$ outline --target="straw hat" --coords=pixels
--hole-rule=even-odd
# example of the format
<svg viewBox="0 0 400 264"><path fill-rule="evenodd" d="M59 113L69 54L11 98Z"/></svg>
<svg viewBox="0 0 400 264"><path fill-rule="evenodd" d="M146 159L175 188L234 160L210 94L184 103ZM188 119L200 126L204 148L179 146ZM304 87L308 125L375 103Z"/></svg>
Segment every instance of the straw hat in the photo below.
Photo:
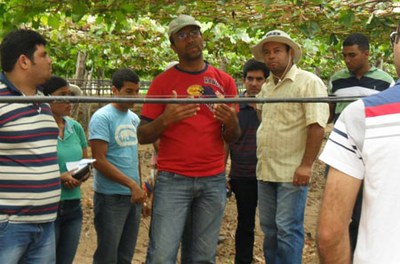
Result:
<svg viewBox="0 0 400 264"><path fill-rule="evenodd" d="M291 47L294 51L294 63L296 63L300 61L302 54L301 48L299 44L294 41L288 34L280 30L274 30L269 32L268 32L260 42L251 48L253 54L256 59L262 62L264 62L264 55L262 51L263 45L268 42L276 42L285 44Z"/></svg>

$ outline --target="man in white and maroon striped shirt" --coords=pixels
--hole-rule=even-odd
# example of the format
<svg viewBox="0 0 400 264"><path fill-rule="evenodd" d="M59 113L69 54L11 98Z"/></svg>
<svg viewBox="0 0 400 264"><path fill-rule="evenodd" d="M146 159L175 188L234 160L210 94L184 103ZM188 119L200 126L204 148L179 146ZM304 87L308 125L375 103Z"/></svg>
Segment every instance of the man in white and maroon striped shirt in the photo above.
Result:
<svg viewBox="0 0 400 264"><path fill-rule="evenodd" d="M55 122L48 104L44 103L0 103L0 263L55 263L54 223L60 196L60 183L56 149L57 145L58 128ZM29 96L42 95L36 88L50 78L52 62L46 51L46 40L37 32L29 30L18 30L7 34L0 45L0 52L2 72L0 76L0 97L13 96Z"/></svg>

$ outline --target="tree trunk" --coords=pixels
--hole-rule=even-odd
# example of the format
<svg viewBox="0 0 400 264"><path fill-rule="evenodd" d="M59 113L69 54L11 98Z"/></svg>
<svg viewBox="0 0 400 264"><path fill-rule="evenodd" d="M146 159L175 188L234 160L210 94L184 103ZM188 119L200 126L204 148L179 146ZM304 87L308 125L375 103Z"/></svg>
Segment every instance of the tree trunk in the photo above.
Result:
<svg viewBox="0 0 400 264"><path fill-rule="evenodd" d="M83 92L83 95L87 95L87 91L86 76L87 75L86 68L86 64L87 54L85 53L79 52L77 57L76 68L75 78L76 80L76 85L80 87ZM85 130L86 131L87 131L89 119L90 117L89 110L90 112L90 104L82 104L82 115L81 124ZM74 104L75 111L79 113L79 104Z"/></svg>

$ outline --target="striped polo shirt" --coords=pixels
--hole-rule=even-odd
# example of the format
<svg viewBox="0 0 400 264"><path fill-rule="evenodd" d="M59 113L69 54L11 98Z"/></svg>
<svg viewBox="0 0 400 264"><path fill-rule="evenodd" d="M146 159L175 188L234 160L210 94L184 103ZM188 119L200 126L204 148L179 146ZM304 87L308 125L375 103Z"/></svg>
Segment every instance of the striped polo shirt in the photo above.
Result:
<svg viewBox="0 0 400 264"><path fill-rule="evenodd" d="M0 103L0 222L8 221L12 223L36 223L47 222L55 220L60 196L60 177L57 156L57 145L58 129L48 104L42 103ZM0 96L23 96L7 79L3 73L0 76Z"/></svg>
<svg viewBox="0 0 400 264"><path fill-rule="evenodd" d="M230 148L231 165L229 177L232 179L245 180L256 180L256 171L257 159L256 152L257 148L256 139L257 130L260 122L257 116L257 113L255 109L247 103L240 103L240 110L238 114L239 123L242 133L239 139L234 143L230 144L229 148Z"/></svg>
<svg viewBox="0 0 400 264"><path fill-rule="evenodd" d="M377 93L386 89L389 87L394 85L394 80L389 74L384 71L372 66L368 72L361 78L359 79L351 72L347 68L335 73L331 78L329 86L329 94L337 96L368 96ZM343 110L350 102L338 102L336 105L335 114L340 114Z"/></svg>
<svg viewBox="0 0 400 264"><path fill-rule="evenodd" d="M353 263L398 263L400 259L400 252L398 248L398 239L400 235L400 189L400 159L398 154L400 147L400 81L395 87L373 96L356 101L348 106L339 118L320 157L321 160L349 176L363 181L363 202L356 250L355 250Z"/></svg>

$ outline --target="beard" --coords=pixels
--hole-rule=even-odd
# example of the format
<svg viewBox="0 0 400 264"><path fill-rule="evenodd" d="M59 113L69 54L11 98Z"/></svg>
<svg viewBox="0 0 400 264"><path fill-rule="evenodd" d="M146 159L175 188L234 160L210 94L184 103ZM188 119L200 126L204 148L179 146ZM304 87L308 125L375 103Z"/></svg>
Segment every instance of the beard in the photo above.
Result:
<svg viewBox="0 0 400 264"><path fill-rule="evenodd" d="M184 60L191 61L202 59L203 54L202 51L204 46L203 43L200 43L200 44L188 46L185 51L184 53L183 51L182 57Z"/></svg>
<svg viewBox="0 0 400 264"><path fill-rule="evenodd" d="M203 55L201 51L194 53L187 53L183 54L182 59L188 61L195 61L201 59L202 59Z"/></svg>

